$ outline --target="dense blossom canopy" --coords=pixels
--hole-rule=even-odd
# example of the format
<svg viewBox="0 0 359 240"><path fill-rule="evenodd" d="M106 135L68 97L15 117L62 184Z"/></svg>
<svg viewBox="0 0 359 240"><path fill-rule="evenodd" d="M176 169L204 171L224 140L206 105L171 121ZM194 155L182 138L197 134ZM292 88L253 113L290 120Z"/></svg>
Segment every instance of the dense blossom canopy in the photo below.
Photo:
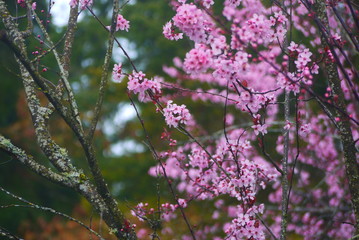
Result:
<svg viewBox="0 0 359 240"><path fill-rule="evenodd" d="M256 202L256 196L260 188L265 188L270 181L273 189L266 204L280 206L283 200L280 178L282 164L273 162L268 157L264 157L253 145L257 141L264 150L264 138L278 123L283 116L279 111L278 98L286 92L296 98L295 118L289 117L280 125L289 138L289 153L284 152L285 136L278 135L276 151L280 154L288 154L287 161L292 167L290 181L296 175L296 185L290 193L288 207L291 212L291 219L287 229L312 240L314 235L322 233L336 239L347 239L355 229L349 224L342 223L353 221L353 215L348 211L338 211L331 217L340 220L332 222L330 231L323 232L326 228L326 223L317 212L296 212L297 207L304 209L334 207L338 209L345 208L349 194L347 188L338 187L345 178L345 172L342 166L340 149L336 146L334 137L336 131L326 114L313 112L304 99L312 97L308 89L319 82L327 83L316 76L322 71L319 66L322 62L335 62L331 50L322 48L324 43L320 40L320 33L310 22L309 14L313 3L309 1L293 2L285 1L282 5L266 7L258 0L244 0L242 1L224 1L223 16L229 22L230 30L210 11L213 1L196 1L192 4L185 1L172 2L176 12L172 20L164 25L163 33L166 38L177 41L183 37L182 33L194 42L194 48L187 53L182 63L177 60L176 68L164 66L164 70L173 78L210 83L213 88L201 93L193 94L192 99L211 102L235 107L252 118L253 124L250 129L241 127L231 130L224 129L224 136L206 147L197 143L188 143L161 154L167 163L150 170L151 175L164 174L168 178L179 180L178 189L199 200L212 199L226 195L237 199L238 205L226 206L223 202L213 214L214 220L226 212L232 219L221 227L228 239L265 239L265 229L259 219L272 219L269 227L274 235L279 236L281 216L275 209L265 210L265 205ZM163 112L168 127L185 126L190 115L184 105L179 106L170 100ZM327 189L316 188L303 194L302 190L310 188L312 171L296 167L296 164L311 166L325 173L324 181ZM328 15L333 41L341 41L341 37L338 33L338 21L332 14ZM134 74L129 77L129 90L144 93L149 87L142 87L143 83L135 85ZM311 44L306 46L298 39L290 40L289 32L297 31L305 36ZM347 83L353 80L352 77L342 82L346 100L352 99ZM197 237L205 240L208 233L199 231ZM330 103L332 92L328 86L326 97ZM350 113L356 104L349 102L347 109ZM350 9L339 3L337 7L346 12ZM341 49L344 55L340 61L352 53ZM353 128L354 138L358 139L358 130ZM353 20L347 17L347 24L354 25ZM350 116L357 120L357 112ZM299 140L306 144L296 145ZM185 78L181 70L186 74Z"/></svg>
<svg viewBox="0 0 359 240"><path fill-rule="evenodd" d="M60 59L55 45L50 41L42 20L36 19L47 41L38 36L39 44L48 44L53 52L59 66L61 80L57 86L40 75L49 70L40 64L39 50L31 52L32 60L27 59L24 40L30 34L18 30L18 23L7 12L4 1L0 0L3 23L7 30L0 38L16 53L37 135L45 134L45 139L51 139L50 133L46 134L49 115L56 110L74 132L86 154L95 185L72 165L67 152L57 145L39 138L40 146L59 173L52 176L51 169L39 167L25 154L0 135L0 148L20 159L37 173L53 181L75 189L93 205L118 238L133 239L136 226L118 212L116 200L112 197L99 168L92 142L106 86L114 41L127 58L129 64L120 62L112 67L112 78L114 82L126 84L127 95L145 132L145 142L158 164L149 169L149 175L165 179L174 202L160 202L155 206L141 202L132 208L131 214L142 222L146 222L153 231L152 238L156 239L159 230L170 237L177 230L160 224L182 218L188 230L181 239L195 239L258 240L297 237L305 239L348 239L359 232L359 175L358 160L359 118L358 73L357 68L359 45L354 29L359 30L358 8L348 0L289 0L268 2L259 0L172 0L173 18L163 20L163 26L157 26L163 33L164 41L188 41L190 48L185 55L173 58L173 66L162 66L167 79L139 70L115 35L119 30L129 32L130 24L125 11L119 13L127 3L120 7L118 1L114 1L112 28L103 24L92 9L96 0L70 0L72 28L66 33L64 51L70 51L79 12L89 11L101 25L109 36L108 46L101 78L100 96L94 111L90 130L85 135L82 124L74 96L68 81L69 57L65 54ZM166 148L159 152L152 143L137 105L150 108L163 119L164 130L161 137ZM186 210L195 202L207 201L210 218L195 227ZM210 112L192 111L190 101L220 109L223 114L219 116ZM29 19L36 18L37 4L31 1L17 0L18 5L28 10ZM49 106L42 107L33 87L36 83L49 101ZM205 113L205 121L218 123L219 131L210 131L202 121ZM146 228L137 230L138 238L146 238ZM63 107L62 102L70 103L69 107ZM176 137L181 133L185 138Z"/></svg>
<svg viewBox="0 0 359 240"><path fill-rule="evenodd" d="M326 68L320 69L320 63L335 62L331 48L322 49L325 44L320 38L320 32L310 18L313 2L307 1L292 2L286 1L281 5L266 7L260 1L254 0L232 1L226 0L222 14L228 23L223 24L223 18L214 16L211 10L214 1L196 1L192 3L185 1L172 2L176 12L172 20L166 23L163 28L163 35L170 40L180 40L185 34L195 45L186 55L182 62L176 58L175 67L164 67L164 71L170 76L181 81L197 81L209 83L212 88L205 91L197 88L197 93L191 96L194 101L206 101L227 106L234 106L239 113L249 115L253 122L250 128L240 127L230 130L225 129L222 137L206 146L196 143L187 143L162 153L161 158L165 159L165 165L160 165L150 170L151 175L163 174L166 178L179 180L178 190L197 200L217 199L217 197L227 195L236 199L237 205L226 205L222 200L213 214L213 219L218 219L221 215L230 217L229 221L221 225L216 225L209 232L203 231L194 232L199 239L207 239L207 234L213 234L222 229L226 235L226 239L266 239L266 233L279 236L281 228L280 224L282 219L279 206L283 205L281 178L283 163L276 163L267 155L263 157L265 136L278 127L284 132L278 136L276 150L278 154L288 155L286 164L290 164L289 175L291 190L288 199L288 208L291 214L288 230L309 239L324 234L335 239L348 239L355 229L350 225L342 222L353 222L353 214L349 211L338 211L333 213L330 231L326 230L327 223L317 211L296 211L296 209L323 209L330 208L343 209L347 207L349 195L347 187L339 187L345 180L345 170L342 166L342 152L335 142L336 131L327 115L313 111L304 99L317 98L311 87L328 83L322 78ZM164 117L168 126L185 128L188 111L184 105L179 106L171 100L163 110ZM295 114L287 115L284 123L279 122L284 118L281 112L279 99L285 92L296 99ZM279 207L266 210L265 204L258 202L256 196L261 188L265 188L270 181L272 190L266 201L266 205ZM329 27L333 34L330 40L340 42L338 19L329 12ZM353 97L348 89L353 78L350 67L345 69L351 78L341 80L346 100L350 101ZM319 186L309 191L311 185L316 183L312 175L319 171L326 174ZM348 6L338 3L337 7L348 14L346 20L351 27L354 23L349 14ZM132 75L129 79L129 89L137 93L141 87L133 87ZM303 35L309 40L292 39L292 32ZM339 49L342 53L340 61L351 55L350 51ZM334 96L328 86L326 96L329 104ZM347 111L351 113L357 103L349 102ZM233 125L233 115L227 114L225 121L232 121L228 126ZM288 153L285 153L285 134L288 134ZM354 139L358 139L358 129L352 128ZM261 219L268 221L266 226L271 232L267 231ZM317 170L311 170L299 166L311 166ZM352 113L351 118L357 119L357 113ZM262 151L255 147L257 141ZM337 117L334 121L343 121ZM187 129L191 130L193 126L189 125ZM162 101L159 97L157 105ZM305 143L298 145L298 141Z"/></svg>

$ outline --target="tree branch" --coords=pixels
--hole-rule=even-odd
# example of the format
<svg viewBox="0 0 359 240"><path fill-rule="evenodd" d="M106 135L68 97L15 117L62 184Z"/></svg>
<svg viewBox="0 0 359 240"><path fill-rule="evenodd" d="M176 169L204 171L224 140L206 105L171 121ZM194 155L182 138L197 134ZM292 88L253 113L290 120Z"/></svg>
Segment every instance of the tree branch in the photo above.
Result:
<svg viewBox="0 0 359 240"><path fill-rule="evenodd" d="M115 37L114 34L116 29L117 15L117 14L119 10L119 5L118 0L115 0L112 18L109 35L108 45L102 69L101 82L100 80L99 94L94 111L94 116L91 122L90 128L87 136L88 140L88 141L92 141L95 130L100 117L104 97L107 86L109 69L109 65L111 60L114 42Z"/></svg>
<svg viewBox="0 0 359 240"><path fill-rule="evenodd" d="M337 123L339 135L341 139L341 142L343 147L344 161L346 169L347 177L349 181L349 187L351 195L351 199L355 216L356 221L355 225L356 233L357 235L359 232L359 168L356 157L357 152L353 138L351 129L350 124L346 116L346 105L344 101L344 94L341 85L339 77L336 63L328 63L325 68L328 76L328 80L334 95L338 95L338 100L336 103L337 107L343 111L339 111L335 108L330 109L334 117L341 119ZM318 18L328 30L328 17L327 17L325 1L323 0L318 0L316 4L315 3L315 8ZM321 38L323 48L327 47L327 37L322 31ZM341 113L344 112L345 114Z"/></svg>
<svg viewBox="0 0 359 240"><path fill-rule="evenodd" d="M93 230L82 222L68 215L57 211L51 208L38 205L33 203L6 190L0 186L0 191L1 191L10 196L18 200L27 204L28 205L20 205L16 204L6 205L1 205L0 208L17 207L22 207L38 209L44 211L52 213L56 215L58 215L68 219L69 220L77 223L98 237L102 240L104 240L104 239L100 234Z"/></svg>

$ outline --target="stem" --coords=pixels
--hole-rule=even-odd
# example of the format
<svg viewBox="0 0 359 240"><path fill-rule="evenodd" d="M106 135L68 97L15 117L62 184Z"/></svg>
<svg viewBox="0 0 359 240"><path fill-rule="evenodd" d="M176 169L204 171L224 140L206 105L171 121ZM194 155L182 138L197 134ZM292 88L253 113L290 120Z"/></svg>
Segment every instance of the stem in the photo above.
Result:
<svg viewBox="0 0 359 240"><path fill-rule="evenodd" d="M280 238L281 240L285 240L286 238L287 231L288 217L288 191L289 187L288 176L288 169L289 147L289 130L286 130L284 134L284 155L282 161L282 173L283 171L281 183L282 185L282 198L281 205L282 203L281 210L281 229ZM289 94L290 94L287 90L285 93L285 105L284 103L285 111L285 121L289 121L290 110L289 101Z"/></svg>
<svg viewBox="0 0 359 240"><path fill-rule="evenodd" d="M111 60L114 42L115 37L114 35L116 27L117 17L117 13L119 10L119 1L115 0L114 3L113 13L112 18L109 36L108 45L108 46L104 60L104 64L103 64L100 84L99 91L99 95L94 111L94 117L92 120L90 128L88 134L88 141L92 141L95 130L100 117L105 93L106 89L107 89L108 77L109 68Z"/></svg>

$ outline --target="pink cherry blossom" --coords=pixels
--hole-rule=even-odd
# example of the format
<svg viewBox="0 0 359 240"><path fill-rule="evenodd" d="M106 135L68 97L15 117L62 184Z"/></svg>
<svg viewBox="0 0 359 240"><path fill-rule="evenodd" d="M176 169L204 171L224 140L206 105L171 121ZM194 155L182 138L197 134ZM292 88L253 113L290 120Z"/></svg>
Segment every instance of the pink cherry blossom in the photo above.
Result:
<svg viewBox="0 0 359 240"><path fill-rule="evenodd" d="M91 7L93 4L93 0L80 0L80 3L81 9L86 9L84 8Z"/></svg>
<svg viewBox="0 0 359 240"><path fill-rule="evenodd" d="M128 79L129 79L127 87L129 91L131 91L136 94L139 94L139 100L143 102L150 101L151 99L148 94L147 91L153 91L151 92L155 95L153 96L159 96L161 93L161 87L158 76L152 79L151 80L146 78L146 76L142 71L138 72L133 71L133 73L129 75Z"/></svg>
<svg viewBox="0 0 359 240"><path fill-rule="evenodd" d="M163 109L163 113L166 122L169 127L178 127L179 124L185 124L190 120L191 116L188 110L185 105L182 104L181 106L174 104L172 100L171 100L167 102L167 104L166 108Z"/></svg>
<svg viewBox="0 0 359 240"><path fill-rule="evenodd" d="M78 4L78 0L70 0L69 5L70 3L71 8L75 8Z"/></svg>
<svg viewBox="0 0 359 240"><path fill-rule="evenodd" d="M130 25L129 26L129 21L124 18L121 14L118 14L117 19L116 27L116 31L122 30L126 30L128 32Z"/></svg>
<svg viewBox="0 0 359 240"><path fill-rule="evenodd" d="M166 23L163 27L163 33L166 38L170 40L176 40L176 41L183 38L183 33L177 33L173 32L175 31L172 25L172 22L170 21Z"/></svg>
<svg viewBox="0 0 359 240"><path fill-rule="evenodd" d="M205 72L210 66L211 68L212 61L211 56L211 52L210 50L206 48L206 46L202 44L198 44L196 47L186 54L186 57L184 61L184 69L185 69L187 73L198 73Z"/></svg>
<svg viewBox="0 0 359 240"><path fill-rule="evenodd" d="M121 82L122 80L122 63L118 63L120 64L115 64L113 68L112 75L114 81L117 82Z"/></svg>

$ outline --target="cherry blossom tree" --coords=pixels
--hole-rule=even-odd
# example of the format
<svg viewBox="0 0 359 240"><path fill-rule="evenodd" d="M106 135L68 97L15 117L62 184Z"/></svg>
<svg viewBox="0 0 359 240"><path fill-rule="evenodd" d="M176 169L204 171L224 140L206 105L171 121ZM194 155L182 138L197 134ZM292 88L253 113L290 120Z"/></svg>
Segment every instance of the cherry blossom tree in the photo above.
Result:
<svg viewBox="0 0 359 240"><path fill-rule="evenodd" d="M39 146L56 170L45 167L1 134L0 148L40 176L74 190L86 198L101 216L118 239L170 238L177 229L161 228L162 223L181 217L188 230L181 239L288 239L296 236L302 239L348 239L359 235L359 171L358 162L359 116L358 73L357 69L359 46L358 40L359 22L358 6L354 1L318 0L279 1L241 0L214 1L210 0L180 0L169 2L175 16L163 21L163 36L170 41L189 41L193 46L183 58L175 58L172 66L164 66L163 70L173 82L158 76L149 76L137 68L115 35L117 31L138 31L131 28L131 20L118 12L121 8L118 0L114 0L111 26L106 26L91 8L96 1L70 0L71 9L62 52L58 50L37 12L36 3L28 0L18 0L19 5L27 10L27 29L20 29L16 17L7 8L5 1L0 0L0 12L4 27L1 31L0 38L13 52L18 64ZM111 194L98 164L93 143L94 132L98 123L111 67L113 81L127 84L127 93L145 133L147 146L158 164L149 170L149 174L164 179L173 198L173 202L158 202L157 207L142 202L132 207L131 214L149 226L136 230L136 223L130 222L118 207L116 200ZM78 16L84 11L89 11L108 34L108 41L99 88L99 95L90 125L85 127L70 83L71 55ZM91 176L87 176L81 168L74 166L68 153L53 140L47 126L53 112L58 113L72 130L85 153ZM223 115L217 121L222 129L218 132L209 132L196 119L201 113L191 112L190 105L181 104L185 97L189 101L210 103L223 109ZM163 117L165 129L161 137L168 150L158 151L147 132L146 123L138 110L139 103L143 107L151 107ZM194 201L212 203L211 219L197 227L187 210ZM36 64L46 54L52 54L58 63L59 79L47 79L41 74L47 70ZM43 54L30 55L26 45L26 38L33 38L34 24L41 30L41 35L35 37L49 47ZM113 45L118 45L131 64L132 69L123 69L121 62L110 67ZM39 101L38 92L44 93L48 101L45 105ZM1 235L9 238L17 237L0 228ZM186 140L175 139L173 132L180 132ZM189 82L196 83L197 89L187 87ZM6 193L31 204L3 189Z"/></svg>

